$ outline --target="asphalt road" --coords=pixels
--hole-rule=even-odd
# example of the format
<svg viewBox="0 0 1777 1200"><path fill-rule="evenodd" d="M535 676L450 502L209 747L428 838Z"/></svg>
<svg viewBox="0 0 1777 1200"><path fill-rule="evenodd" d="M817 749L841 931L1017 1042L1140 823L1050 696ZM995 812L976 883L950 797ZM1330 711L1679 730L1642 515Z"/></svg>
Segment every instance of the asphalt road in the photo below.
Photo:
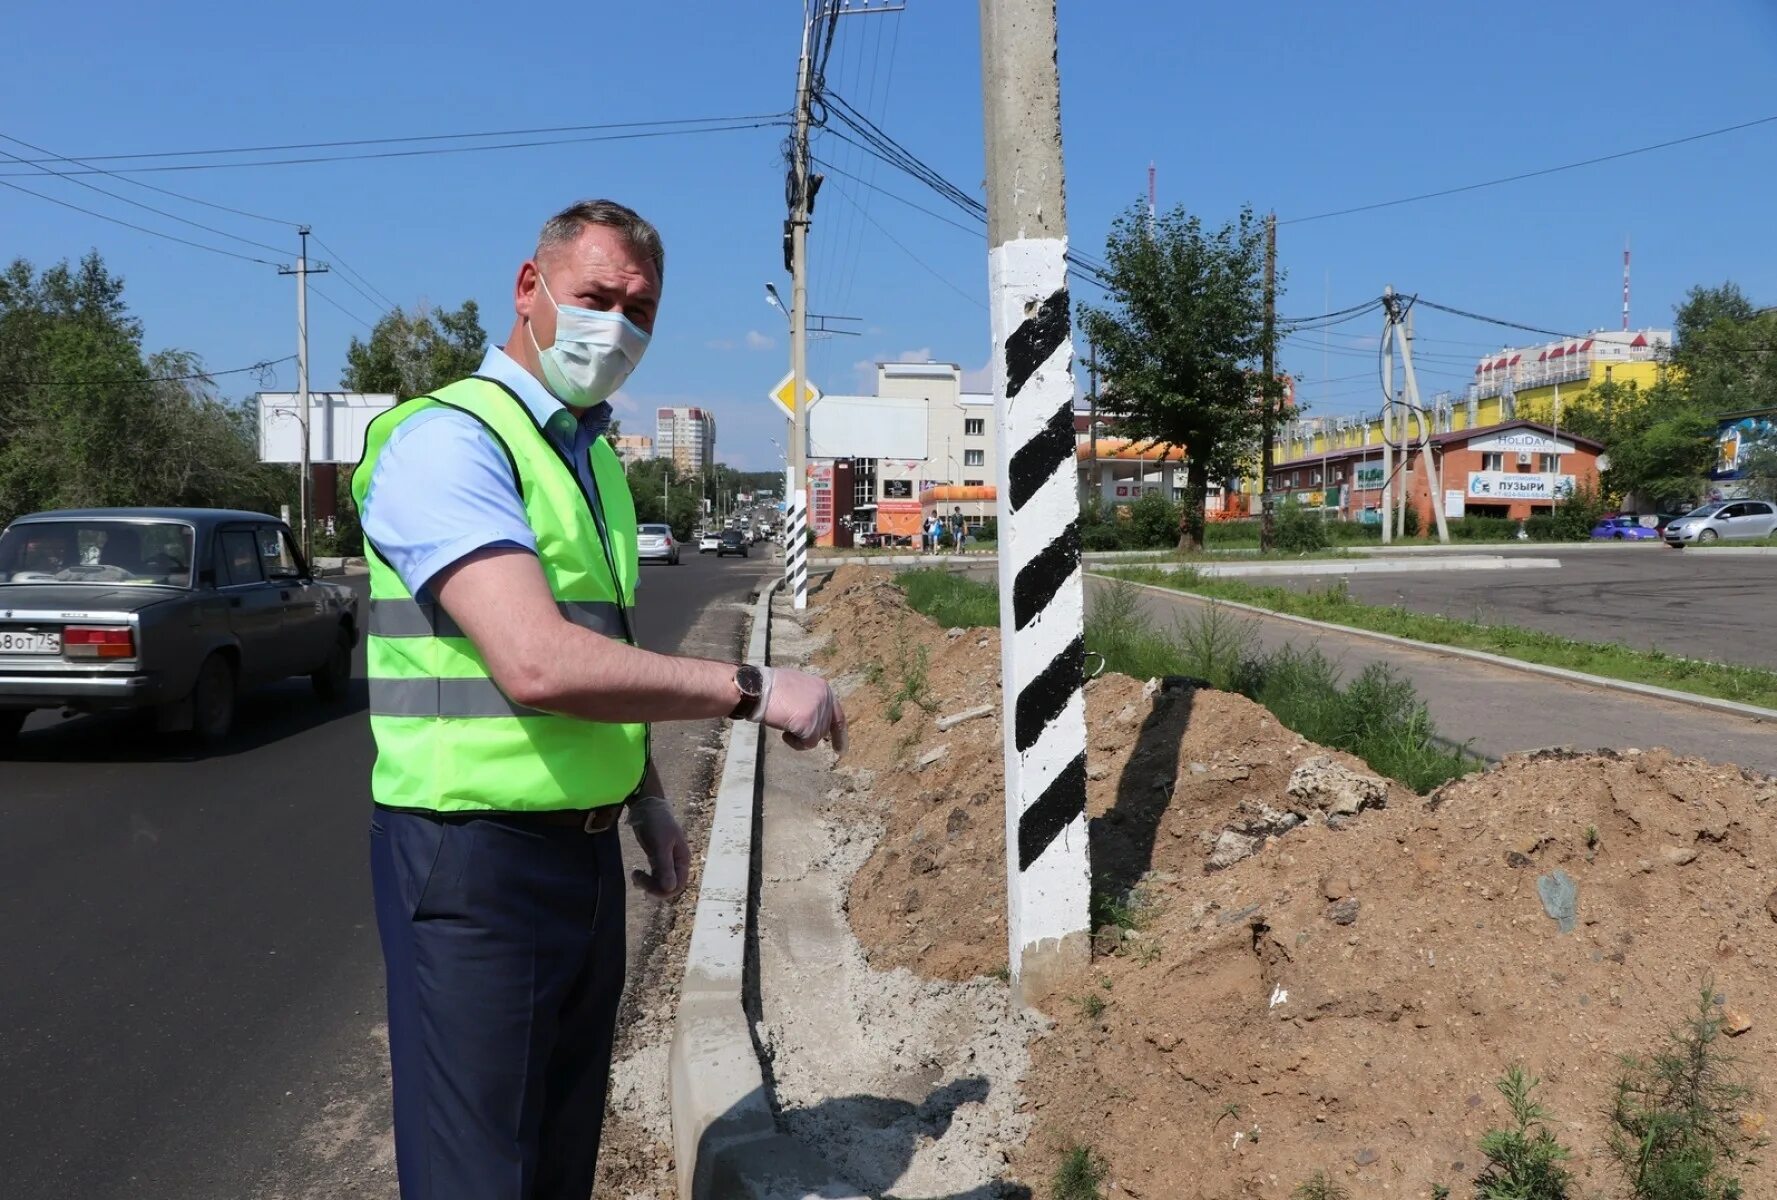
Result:
<svg viewBox="0 0 1777 1200"><path fill-rule="evenodd" d="M1582 640L1615 641L1643 649L1656 648L1683 656L1777 668L1777 624L1771 620L1771 597L1777 586L1777 555L1746 556L1714 550L1675 551L1659 544L1579 550L1553 547L1535 553L1560 557L1559 570L1365 574L1348 577L1351 596L1360 601L1490 623L1519 625ZM1324 577L1270 578L1260 581L1306 591L1334 582ZM1500 553L1497 547L1474 547L1468 553Z"/></svg>
<svg viewBox="0 0 1777 1200"><path fill-rule="evenodd" d="M312 699L306 681L292 681L247 698L231 745L199 759L125 719L33 717L14 760L0 765L0 1159L0 1194L21 1197L287 1197L356 1194L390 1194L381 967L370 903L367 861L368 773L372 755L361 677L348 704L328 709ZM770 568L762 561L691 557L681 567L644 567L638 635L649 648L732 658L737 651L747 591ZM670 791L709 769L669 729L656 747ZM632 931L646 931L649 903L632 891Z"/></svg>

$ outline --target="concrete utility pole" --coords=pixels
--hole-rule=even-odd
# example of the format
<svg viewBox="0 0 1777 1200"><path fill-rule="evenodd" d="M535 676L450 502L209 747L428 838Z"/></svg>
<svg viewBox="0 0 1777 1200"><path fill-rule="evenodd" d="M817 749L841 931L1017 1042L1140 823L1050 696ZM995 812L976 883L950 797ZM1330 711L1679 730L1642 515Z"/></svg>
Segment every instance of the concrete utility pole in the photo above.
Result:
<svg viewBox="0 0 1777 1200"><path fill-rule="evenodd" d="M1421 459L1440 543L1447 545L1450 541L1439 467L1433 452L1435 424L1426 421L1417 384L1412 354L1413 332L1413 306L1409 300L1403 316L1402 361L1407 391L1408 412L1418 419L1423 437ZM1410 446L1404 443L1403 455L1410 454Z"/></svg>
<svg viewBox="0 0 1777 1200"><path fill-rule="evenodd" d="M1095 498L1101 499L1097 443L1098 403L1098 381L1094 343L1088 334L1088 352L1087 363L1089 375L1089 464L1088 487Z"/></svg>
<svg viewBox="0 0 1777 1200"><path fill-rule="evenodd" d="M1393 443L1395 435L1393 373L1393 289L1391 285L1385 287L1384 298L1385 326L1381 351L1383 358L1382 389L1385 397L1382 413L1383 477L1381 512L1381 544L1391 545L1394 522L1394 468Z"/></svg>
<svg viewBox="0 0 1777 1200"><path fill-rule="evenodd" d="M1054 0L980 0L993 376L999 445L996 483L1003 508L998 569L1000 608L1007 851L1009 963L1017 1002L1032 1003L1090 962L1082 574L1073 423L1074 389Z"/></svg>
<svg viewBox="0 0 1777 1200"><path fill-rule="evenodd" d="M310 453L310 416L306 282L308 275L326 273L328 268L309 265L306 253L306 240L310 233L310 226L298 226L301 245L296 268L279 268L279 274L296 276L297 283L298 369L298 417L302 441L299 473L299 544L305 560L311 557L311 501L312 467ZM327 444L331 445L331 429L326 434Z"/></svg>
<svg viewBox="0 0 1777 1200"><path fill-rule="evenodd" d="M790 230L792 281L790 324L792 388L792 415L788 464L791 491L787 494L788 510L785 577L795 610L804 610L807 602L807 474L805 457L807 442L807 234L812 199L809 186L809 135L811 99L811 49L817 21L826 8L824 4L806 8L798 73L792 159Z"/></svg>
<svg viewBox="0 0 1777 1200"><path fill-rule="evenodd" d="M1265 344L1262 369L1264 382L1261 450L1259 470L1259 491L1261 511L1261 552L1272 550L1274 542L1274 514L1267 484L1269 464L1274 450L1277 402L1271 394L1275 381L1275 300L1276 221L1274 212L1266 215L1265 265L1264 270Z"/></svg>

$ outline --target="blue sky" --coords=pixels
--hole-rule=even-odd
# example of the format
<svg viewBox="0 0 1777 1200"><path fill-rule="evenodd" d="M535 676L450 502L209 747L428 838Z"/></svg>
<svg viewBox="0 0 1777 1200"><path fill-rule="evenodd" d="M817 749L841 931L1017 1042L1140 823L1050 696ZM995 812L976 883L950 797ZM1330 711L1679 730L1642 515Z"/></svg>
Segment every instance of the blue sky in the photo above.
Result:
<svg viewBox="0 0 1777 1200"><path fill-rule="evenodd" d="M1060 55L1070 227L1076 245L1099 255L1110 218L1144 193L1148 161L1157 163L1160 201L1223 221L1245 203L1279 212L1285 316L1344 308L1393 285L1460 308L1568 331L1618 324L1623 237L1633 239L1635 324L1662 324L1689 285L1734 278L1761 303L1777 303L1770 211L1777 188L1777 124L1538 180L1342 218L1292 223L1293 218L1555 165L1777 113L1777 5L1765 0L1408 6L1383 12L1347 4L1190 5L1151 0L1061 0ZM197 6L95 0L77 11L32 4L8 15L9 42L27 51L0 80L0 132L72 156L777 112L791 106L800 0L560 7L533 29L472 3ZM784 319L762 299L766 279L788 294L777 241L783 212L778 128L744 132L369 161L137 175L133 178L253 212L303 221L379 290L403 305L477 300L496 342L510 325L510 283L542 217L573 197L614 195L656 219L669 245L668 291L654 345L624 393L627 425L650 433L655 404L695 402L718 413L720 456L741 467L774 467L783 421L762 395L788 366ZM835 174L822 194L813 235L813 310L858 316L865 336L819 341L811 354L815 381L830 392L866 389L873 359L929 356L979 372L988 359L984 241ZM0 187L0 253L43 264L97 247L124 277L150 347L193 348L218 371L293 351L293 285L270 268L177 246ZM977 7L971 0L908 0L905 13L843 20L828 84L955 183L977 193L982 185ZM1312 412L1344 412L1374 405L1374 321L1292 341L1284 358ZM1475 356L1515 334L1427 312L1418 324L1426 389L1466 382ZM88 176L103 187L294 253L294 232ZM314 387L333 385L357 322L317 299L310 312ZM10 175L10 180L141 224L274 259L58 181ZM918 184L828 138L815 151L840 169L961 220ZM316 281L323 295L372 320L377 307L332 275Z"/></svg>

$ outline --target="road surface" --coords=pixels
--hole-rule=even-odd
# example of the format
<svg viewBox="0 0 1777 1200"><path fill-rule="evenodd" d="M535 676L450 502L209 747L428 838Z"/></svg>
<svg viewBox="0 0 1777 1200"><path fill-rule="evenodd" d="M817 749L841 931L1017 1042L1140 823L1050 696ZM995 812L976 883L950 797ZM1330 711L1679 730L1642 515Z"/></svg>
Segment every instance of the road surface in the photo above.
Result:
<svg viewBox="0 0 1777 1200"><path fill-rule="evenodd" d="M296 680L247 698L233 742L213 756L196 758L124 719L33 717L13 761L0 764L0 1079L0 1194L22 1197L179 1197L193 1200L391 1194L381 967L370 903L367 861L369 738L360 652L352 701L326 709ZM644 566L638 635L649 648L730 658L738 656L747 592L769 568L768 562L688 556L680 567ZM693 752L705 729L664 727L655 746L670 791L680 792L709 771L709 757ZM631 891L632 951L645 942L650 901Z"/></svg>

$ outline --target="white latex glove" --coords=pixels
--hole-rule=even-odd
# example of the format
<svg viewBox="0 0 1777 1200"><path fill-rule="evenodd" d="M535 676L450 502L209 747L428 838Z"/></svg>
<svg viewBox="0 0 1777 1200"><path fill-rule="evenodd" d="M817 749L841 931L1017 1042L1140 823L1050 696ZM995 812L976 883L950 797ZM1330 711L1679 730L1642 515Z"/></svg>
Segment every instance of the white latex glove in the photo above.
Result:
<svg viewBox="0 0 1777 1200"><path fill-rule="evenodd" d="M755 708L755 719L769 727L781 730L784 742L798 750L812 749L823 740L831 740L835 752L843 752L846 744L846 719L838 697L825 679L787 668L762 668L763 684L760 702Z"/></svg>
<svg viewBox="0 0 1777 1200"><path fill-rule="evenodd" d="M651 870L632 870L632 881L637 888L664 900L674 900L684 891L689 871L689 847L684 834L666 801L659 796L644 796L631 801L627 807L627 820L639 846L647 857Z"/></svg>

